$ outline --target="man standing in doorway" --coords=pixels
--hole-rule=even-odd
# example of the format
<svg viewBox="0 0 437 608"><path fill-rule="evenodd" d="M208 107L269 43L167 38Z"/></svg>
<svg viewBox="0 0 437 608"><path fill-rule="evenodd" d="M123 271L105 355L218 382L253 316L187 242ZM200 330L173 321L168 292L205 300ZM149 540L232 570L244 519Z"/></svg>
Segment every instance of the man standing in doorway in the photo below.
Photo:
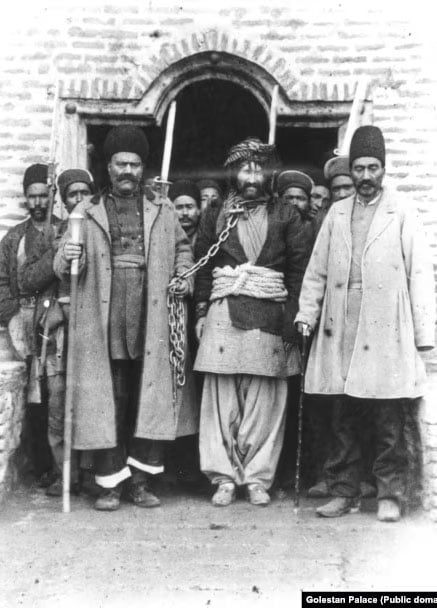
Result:
<svg viewBox="0 0 437 608"><path fill-rule="evenodd" d="M332 500L316 510L319 516L335 517L350 513L359 492L361 454L358 439L358 412L370 408L375 425L376 453L373 470L377 483L378 519L387 522L399 521L401 513L401 501L404 495L407 455L403 440L404 404L423 395L425 376L424 364L417 352L434 348L435 313L433 266L425 236L414 209L403 204L383 183L385 171L385 143L381 131L372 125L358 128L352 139L349 157L352 177L357 194L333 204L323 224L304 278L296 321L297 329L302 332L306 328L315 333L308 364L306 379L306 392L336 396L333 412L333 449L329 466L332 476L329 483Z"/></svg>
<svg viewBox="0 0 437 608"><path fill-rule="evenodd" d="M350 172L349 156L338 156L332 158L325 163L324 170L325 177L329 184L331 199L331 204L353 195L355 192L355 187Z"/></svg>
<svg viewBox="0 0 437 608"><path fill-rule="evenodd" d="M120 126L112 129L107 136L104 145L111 188L101 196L78 204L75 210L83 214L83 245L72 241L70 227L61 243L55 259L55 270L60 278L68 277L71 259L79 259L79 278L76 341L74 351L77 380L74 393L75 419L74 448L82 450L95 450L96 481L103 491L95 503L95 509L112 511L119 508L123 480L131 478L128 495L133 504L142 507L157 507L161 502L150 490L149 477L163 472L164 441L173 439L180 434L192 434L198 430L189 413L183 418L178 395L174 404L172 374L169 361L169 334L166 298L170 280L191 266L193 260L189 242L179 223L171 202L158 196L151 201L143 194L142 177L149 150L147 139L141 129L131 126ZM179 290L181 296L188 294L191 284L181 280Z"/></svg>
<svg viewBox="0 0 437 608"><path fill-rule="evenodd" d="M169 197L173 204L181 225L188 237L193 248L195 244L198 226L200 218L200 193L199 189L195 183L189 180L179 180L172 184L169 191Z"/></svg>
<svg viewBox="0 0 437 608"><path fill-rule="evenodd" d="M225 165L228 172L230 191L222 206L208 210L201 224L196 245L196 258L203 257L237 211L241 214L236 225L230 230L228 238L221 242L218 254L197 272L195 294L198 319L196 330L200 343L194 369L205 372L201 409L200 442L201 469L217 488L212 500L214 506L226 506L235 500L237 486L245 486L251 504L263 506L270 502L268 491L273 481L283 439L287 390L287 376L299 374L300 364L296 336L290 331L307 258L305 236L299 215L293 206L274 199L269 188L274 158L274 148L254 138L249 138L230 149Z"/></svg>

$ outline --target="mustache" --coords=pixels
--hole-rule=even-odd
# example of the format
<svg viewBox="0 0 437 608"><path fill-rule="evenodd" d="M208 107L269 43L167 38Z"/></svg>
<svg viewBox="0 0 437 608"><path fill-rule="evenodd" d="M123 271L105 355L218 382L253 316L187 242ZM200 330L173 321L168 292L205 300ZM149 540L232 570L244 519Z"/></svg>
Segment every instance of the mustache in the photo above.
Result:
<svg viewBox="0 0 437 608"><path fill-rule="evenodd" d="M119 182L127 180L137 184L138 181L137 178L135 178L132 174L124 173L117 178L118 183Z"/></svg>
<svg viewBox="0 0 437 608"><path fill-rule="evenodd" d="M243 187L245 189L252 187L257 189L259 190L261 189L261 185L259 183L253 182L246 182Z"/></svg>
<svg viewBox="0 0 437 608"><path fill-rule="evenodd" d="M361 180L363 181L359 182L358 187L363 186L363 185L366 186L366 185L373 186L374 184L374 182L370 180Z"/></svg>

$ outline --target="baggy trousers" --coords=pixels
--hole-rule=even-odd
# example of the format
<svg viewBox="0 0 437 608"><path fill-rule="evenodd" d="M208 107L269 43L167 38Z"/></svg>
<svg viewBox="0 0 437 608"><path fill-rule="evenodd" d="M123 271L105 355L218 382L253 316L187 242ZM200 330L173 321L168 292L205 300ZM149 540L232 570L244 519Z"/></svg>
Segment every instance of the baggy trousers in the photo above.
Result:
<svg viewBox="0 0 437 608"><path fill-rule="evenodd" d="M272 485L283 441L286 409L287 387L287 379L239 374L234 375L205 373L200 422L200 454L201 468L213 484L231 481L238 485L257 483L268 489Z"/></svg>
<svg viewBox="0 0 437 608"><path fill-rule="evenodd" d="M164 469L163 464L165 442L134 437L138 408L138 403L141 385L142 365L142 360L112 360L111 365L116 411L117 435L117 446L113 448L94 451L94 460L97 484L105 488L113 488L132 475L147 473L151 475L162 473Z"/></svg>
<svg viewBox="0 0 437 608"><path fill-rule="evenodd" d="M359 495L361 475L361 454L359 437L361 421L364 414L369 414L373 422L373 433L375 437L375 459L373 465L373 473L376 479L378 499L388 498L401 499L405 492L405 478L407 466L407 454L403 435L404 419L404 399L359 399L343 395L336 398L333 405L333 416L332 421L333 437L332 452L326 464L332 474L328 482L332 496L354 497Z"/></svg>

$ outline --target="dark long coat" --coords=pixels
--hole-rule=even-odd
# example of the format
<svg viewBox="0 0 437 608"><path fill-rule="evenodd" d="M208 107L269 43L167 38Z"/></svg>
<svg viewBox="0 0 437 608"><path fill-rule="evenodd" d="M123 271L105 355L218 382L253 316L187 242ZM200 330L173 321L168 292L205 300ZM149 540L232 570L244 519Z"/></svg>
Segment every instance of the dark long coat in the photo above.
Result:
<svg viewBox="0 0 437 608"><path fill-rule="evenodd" d="M232 324L242 329L260 329L269 333L280 335L288 342L297 342L298 338L293 322L298 309L298 301L302 280L311 251L312 243L300 215L294 207L281 201L273 201L268 202L268 226L266 239L255 265L262 266L284 273L284 283L289 295L285 305L279 302L257 299L244 296L234 296L228 297L229 310ZM249 262L238 237L238 228L234 227L214 258L197 272L195 286L195 299L197 303L208 301L211 293L213 268L228 266L233 267ZM216 240L226 224L223 206L209 208L201 222L197 236L195 248L195 259L202 257Z"/></svg>
<svg viewBox="0 0 437 608"><path fill-rule="evenodd" d="M111 288L111 236L103 197L78 204L74 211L84 214L83 231L84 254L81 259L78 293L76 341L74 351L76 378L74 388L74 448L79 449L100 449L114 447L116 443L115 406L112 385L108 338L109 312ZM141 390L135 437L172 441L175 437L197 432L197 414L194 404L179 395L175 406L172 397L172 377L169 359L169 341L168 314L166 302L168 283L172 277L190 267L193 261L190 244L180 225L170 201L157 198L152 201L143 198L144 244L147 271L147 313ZM69 228L61 241L54 263L55 272L61 278L67 278L70 266L63 255L64 242L72 236Z"/></svg>

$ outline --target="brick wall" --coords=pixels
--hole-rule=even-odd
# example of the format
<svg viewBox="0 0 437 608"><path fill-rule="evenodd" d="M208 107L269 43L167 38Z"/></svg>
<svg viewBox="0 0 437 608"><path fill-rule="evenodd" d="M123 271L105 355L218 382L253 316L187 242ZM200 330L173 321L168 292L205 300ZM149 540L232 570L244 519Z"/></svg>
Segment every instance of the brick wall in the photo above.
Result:
<svg viewBox="0 0 437 608"><path fill-rule="evenodd" d="M399 3L368 1L364 6L311 2L307 0L256 2L222 0L216 3L183 0L178 4L167 0L94 2L81 0L65 0L61 2L35 2L10 8L2 24L0 102L0 235L23 215L21 181L24 168L29 164L48 157L52 117L54 81L59 76L62 97L100 100L102 106L117 99L140 103L161 72L184 57L194 57L204 50L216 50L243 58L267 71L281 86L281 94L286 102L351 101L357 78L365 73L369 78L368 96L373 120L385 133L388 153L387 176L399 195L419 207L429 231L437 263L437 212L435 202L437 195L437 132L435 54L431 19L421 9L421 2L402 8ZM428 438L433 434L424 408L422 419Z"/></svg>
<svg viewBox="0 0 437 608"><path fill-rule="evenodd" d="M162 69L176 59L210 48L224 49L260 64L273 74L292 100L305 101L316 99L351 99L357 76L367 74L371 80L370 95L373 101L374 122L383 128L388 142L388 172L400 194L419 206L431 226L436 220L433 202L437 193L437 163L433 145L437 131L437 117L432 97L437 85L433 70L432 48L427 40L424 17L418 22L397 7L367 3L365 9L325 5L299 0L290 9L286 2L276 0L269 3L226 2L206 3L185 0L177 4L166 1L98 3L68 0L61 2L35 2L11 11L3 26L0 93L0 232L22 215L21 179L24 166L48 155L55 72L63 79L62 93L98 98L126 97L139 98Z"/></svg>

